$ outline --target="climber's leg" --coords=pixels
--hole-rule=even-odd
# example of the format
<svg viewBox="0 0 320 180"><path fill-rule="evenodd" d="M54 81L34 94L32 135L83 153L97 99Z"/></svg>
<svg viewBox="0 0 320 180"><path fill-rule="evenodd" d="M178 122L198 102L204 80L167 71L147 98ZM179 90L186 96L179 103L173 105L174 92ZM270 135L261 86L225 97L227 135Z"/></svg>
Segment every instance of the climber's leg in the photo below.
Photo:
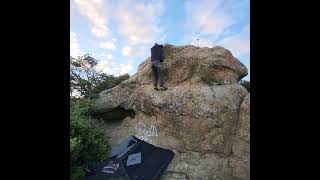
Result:
<svg viewBox="0 0 320 180"><path fill-rule="evenodd" d="M151 67L152 68L153 76L153 85L156 90L157 90L158 77L158 73L156 68L153 63Z"/></svg>
<svg viewBox="0 0 320 180"><path fill-rule="evenodd" d="M160 87L162 90L166 90L167 89L164 84L164 74L160 64L159 62L156 66L156 68L157 70L160 83Z"/></svg>

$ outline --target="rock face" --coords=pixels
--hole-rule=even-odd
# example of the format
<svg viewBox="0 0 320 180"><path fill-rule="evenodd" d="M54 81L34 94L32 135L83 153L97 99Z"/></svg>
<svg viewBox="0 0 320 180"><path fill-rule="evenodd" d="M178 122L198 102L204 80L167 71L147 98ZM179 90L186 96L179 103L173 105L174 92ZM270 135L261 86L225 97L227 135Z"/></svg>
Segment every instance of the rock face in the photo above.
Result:
<svg viewBox="0 0 320 180"><path fill-rule="evenodd" d="M235 136L232 148L233 156L231 159L232 164L233 162L232 170L232 174L236 177L243 179L250 179L250 175L248 169L249 166L250 168L250 94L248 94L245 98L243 102L240 107L239 118L237 128L236 136Z"/></svg>
<svg viewBox="0 0 320 180"><path fill-rule="evenodd" d="M114 146L130 135L134 135L157 146L170 149L175 152L175 156L165 173L162 179L195 179L199 180L214 179L250 179L250 127L250 96L245 88L237 83L247 74L247 68L227 50L221 47L207 48L200 48L189 45L185 46L175 46L169 45L164 47L165 60L162 65L168 90L164 91L154 91L152 84L152 75L150 58L146 59L139 67L138 72L114 88L102 91L94 107L97 114L109 114L116 110L133 111L133 115L127 117L112 130L112 142Z"/></svg>

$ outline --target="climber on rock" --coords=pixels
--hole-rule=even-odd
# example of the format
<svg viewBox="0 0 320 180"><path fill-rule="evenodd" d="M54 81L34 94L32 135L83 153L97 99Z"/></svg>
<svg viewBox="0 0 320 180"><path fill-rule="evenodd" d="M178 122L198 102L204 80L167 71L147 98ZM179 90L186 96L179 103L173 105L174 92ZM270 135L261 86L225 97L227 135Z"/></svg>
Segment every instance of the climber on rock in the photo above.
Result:
<svg viewBox="0 0 320 180"><path fill-rule="evenodd" d="M167 88L164 83L164 74L160 63L163 62L164 58L163 49L163 45L160 45L156 43L155 44L151 49L151 61L152 65L151 66L154 78L153 79L154 90L158 90L157 83L158 85L158 80L160 83L160 90L166 90Z"/></svg>

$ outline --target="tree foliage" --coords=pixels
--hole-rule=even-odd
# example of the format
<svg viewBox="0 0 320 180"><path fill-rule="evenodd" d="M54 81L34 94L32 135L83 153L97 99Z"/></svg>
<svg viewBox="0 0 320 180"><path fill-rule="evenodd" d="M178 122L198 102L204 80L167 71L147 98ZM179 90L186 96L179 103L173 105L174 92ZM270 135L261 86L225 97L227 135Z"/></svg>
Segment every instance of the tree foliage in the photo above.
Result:
<svg viewBox="0 0 320 180"><path fill-rule="evenodd" d="M90 106L91 101L89 100L78 99L72 98L70 104L70 156L71 174L71 178L77 179L84 175L83 164L88 161L95 161L102 160L106 157L110 147L106 134L100 129L94 126L92 118L88 114Z"/></svg>
<svg viewBox="0 0 320 180"><path fill-rule="evenodd" d="M243 86L248 90L249 93L250 91L250 81L243 80L242 79L239 83Z"/></svg>
<svg viewBox="0 0 320 180"><path fill-rule="evenodd" d="M86 98L96 98L99 92L103 90L111 88L117 85L121 82L129 78L128 74L121 75L117 77L113 75L109 75L101 72L96 69L97 60L87 54L76 58L70 57L70 81L71 85L70 94L73 95L77 92L79 96Z"/></svg>
<svg viewBox="0 0 320 180"><path fill-rule="evenodd" d="M100 72L96 70L97 60L88 55L84 55L76 58L70 58L70 86L71 84L70 93L71 97L70 104L70 172L71 170L70 179L73 180L83 179L85 174L83 164L89 161L98 161L106 158L110 149L109 138L103 130L94 125L94 120L90 115L90 107L100 91L111 88L117 85L121 82L129 78L128 73L117 77ZM78 96L74 95L78 92Z"/></svg>

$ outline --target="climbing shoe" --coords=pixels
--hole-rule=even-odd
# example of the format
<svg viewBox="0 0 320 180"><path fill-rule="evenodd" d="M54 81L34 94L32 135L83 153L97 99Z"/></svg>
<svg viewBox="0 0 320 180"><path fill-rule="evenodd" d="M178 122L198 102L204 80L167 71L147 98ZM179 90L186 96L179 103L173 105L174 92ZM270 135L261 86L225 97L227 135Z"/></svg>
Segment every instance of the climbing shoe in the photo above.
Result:
<svg viewBox="0 0 320 180"><path fill-rule="evenodd" d="M165 86L160 86L160 90L166 90L169 89Z"/></svg>

